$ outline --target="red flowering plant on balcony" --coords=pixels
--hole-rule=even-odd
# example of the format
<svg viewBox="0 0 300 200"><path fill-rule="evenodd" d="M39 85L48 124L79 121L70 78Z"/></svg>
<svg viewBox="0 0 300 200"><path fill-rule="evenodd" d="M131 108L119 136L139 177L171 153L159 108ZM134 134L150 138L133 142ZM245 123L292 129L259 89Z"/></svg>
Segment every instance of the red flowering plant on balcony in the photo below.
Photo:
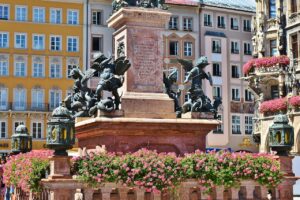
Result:
<svg viewBox="0 0 300 200"><path fill-rule="evenodd" d="M276 113L282 111L286 111L288 106L288 102L287 102L286 98L280 98L276 99L265 101L262 103L261 104L259 110L262 113Z"/></svg>
<svg viewBox="0 0 300 200"><path fill-rule="evenodd" d="M46 150L34 150L24 154L20 153L20 154L9 157L8 162L3 166L4 172L4 182L6 186L14 185L12 186L16 187L20 187L23 191L27 192L31 191L34 192L38 192L41 190L40 181L43 177L44 179L49 166L49 161L48 157L52 155L54 151Z"/></svg>
<svg viewBox="0 0 300 200"><path fill-rule="evenodd" d="M278 64L282 66L285 66L290 64L290 60L288 56L284 55L280 55L282 56L267 57L254 59L248 61L243 67L243 73L245 74L249 74L250 71L254 68L265 68L272 67Z"/></svg>
<svg viewBox="0 0 300 200"><path fill-rule="evenodd" d="M300 107L300 96L294 96L292 97L288 100L288 102L289 104L294 107Z"/></svg>

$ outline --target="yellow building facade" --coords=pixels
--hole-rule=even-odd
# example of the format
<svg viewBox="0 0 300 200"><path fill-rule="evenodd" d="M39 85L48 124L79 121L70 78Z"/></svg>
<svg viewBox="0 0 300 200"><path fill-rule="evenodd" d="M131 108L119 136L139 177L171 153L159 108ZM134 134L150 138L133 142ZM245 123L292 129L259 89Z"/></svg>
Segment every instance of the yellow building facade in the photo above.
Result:
<svg viewBox="0 0 300 200"><path fill-rule="evenodd" d="M11 148L10 139L16 128L21 123L25 124L33 138L33 149L45 148L45 142L47 125L47 121L51 116L51 112L72 89L73 80L68 78L68 73L73 66L82 66L84 62L84 53L83 49L84 35L84 5L83 1L60 0L1 0L0 3L0 153L5 153L9 152Z"/></svg>

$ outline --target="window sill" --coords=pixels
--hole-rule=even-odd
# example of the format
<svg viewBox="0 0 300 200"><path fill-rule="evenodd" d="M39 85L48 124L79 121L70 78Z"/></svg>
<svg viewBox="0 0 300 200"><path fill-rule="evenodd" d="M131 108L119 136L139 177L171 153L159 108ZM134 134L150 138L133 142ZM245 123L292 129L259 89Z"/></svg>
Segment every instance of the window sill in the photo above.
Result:
<svg viewBox="0 0 300 200"><path fill-rule="evenodd" d="M224 26L218 26L218 28L223 29L227 28Z"/></svg>
<svg viewBox="0 0 300 200"><path fill-rule="evenodd" d="M240 99L232 99L232 101L236 102L240 102Z"/></svg>
<svg viewBox="0 0 300 200"><path fill-rule="evenodd" d="M222 131L217 131L215 130L214 129L213 134L224 134L224 132Z"/></svg>
<svg viewBox="0 0 300 200"><path fill-rule="evenodd" d="M241 134L240 130L239 132L232 132L232 135L241 135Z"/></svg>
<svg viewBox="0 0 300 200"><path fill-rule="evenodd" d="M214 51L211 53L220 54L222 53L220 52L214 52Z"/></svg>

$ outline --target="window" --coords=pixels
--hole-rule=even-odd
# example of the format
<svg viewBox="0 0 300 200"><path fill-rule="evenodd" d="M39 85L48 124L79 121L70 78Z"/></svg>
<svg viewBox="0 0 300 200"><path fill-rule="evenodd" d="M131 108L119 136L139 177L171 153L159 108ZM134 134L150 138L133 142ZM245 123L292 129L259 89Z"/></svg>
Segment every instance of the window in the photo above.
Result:
<svg viewBox="0 0 300 200"><path fill-rule="evenodd" d="M99 51L102 52L102 44L103 38L100 36L92 36L92 51L95 52Z"/></svg>
<svg viewBox="0 0 300 200"><path fill-rule="evenodd" d="M217 17L218 21L217 19L218 23L217 26L218 24L218 28L225 28L225 17L223 16L219 16Z"/></svg>
<svg viewBox="0 0 300 200"><path fill-rule="evenodd" d="M221 53L221 41L219 40L213 40L212 43L212 53Z"/></svg>
<svg viewBox="0 0 300 200"><path fill-rule="evenodd" d="M16 6L16 10L15 17L16 21L27 21L27 7L23 6Z"/></svg>
<svg viewBox="0 0 300 200"><path fill-rule="evenodd" d="M26 75L26 69L27 69L26 65L26 61L23 59L19 59L15 60L15 63L14 76L19 77L25 77Z"/></svg>
<svg viewBox="0 0 300 200"><path fill-rule="evenodd" d="M173 30L177 30L178 28L178 17L173 16L170 18L169 25L169 29Z"/></svg>
<svg viewBox="0 0 300 200"><path fill-rule="evenodd" d="M6 88L1 87L0 90L0 110L7 110L8 102L8 89Z"/></svg>
<svg viewBox="0 0 300 200"><path fill-rule="evenodd" d="M33 10L33 22L42 23L46 22L45 21L45 8L41 7L34 7Z"/></svg>
<svg viewBox="0 0 300 200"><path fill-rule="evenodd" d="M16 121L15 120L13 129L14 133L16 129L19 125L23 125L26 123L23 121Z"/></svg>
<svg viewBox="0 0 300 200"><path fill-rule="evenodd" d="M253 126L253 117L251 116L245 116L245 134L252 134Z"/></svg>
<svg viewBox="0 0 300 200"><path fill-rule="evenodd" d="M213 76L217 76L221 77L222 73L221 72L221 68L219 63L213 63Z"/></svg>
<svg viewBox="0 0 300 200"><path fill-rule="evenodd" d="M43 89L35 88L33 90L32 88L31 95L32 95L31 98L32 102L31 103L31 109L36 110L43 110L44 106L44 91Z"/></svg>
<svg viewBox="0 0 300 200"><path fill-rule="evenodd" d="M58 24L62 23L62 13L61 9L51 8L50 11L50 23L54 24Z"/></svg>
<svg viewBox="0 0 300 200"><path fill-rule="evenodd" d="M245 42L244 45L244 55L251 55L252 53L251 48L251 44L247 42Z"/></svg>
<svg viewBox="0 0 300 200"><path fill-rule="evenodd" d="M276 18L276 0L269 0L269 18Z"/></svg>
<svg viewBox="0 0 300 200"><path fill-rule="evenodd" d="M35 77L44 77L44 58L40 57L33 57L32 62L32 76Z"/></svg>
<svg viewBox="0 0 300 200"><path fill-rule="evenodd" d="M240 127L240 116L238 116L232 115L232 134L241 134Z"/></svg>
<svg viewBox="0 0 300 200"><path fill-rule="evenodd" d="M240 71L238 66L234 65L231 66L232 70L232 78L239 78L240 76Z"/></svg>
<svg viewBox="0 0 300 200"><path fill-rule="evenodd" d="M101 25L102 23L102 12L100 11L92 11L92 24L95 25Z"/></svg>
<svg viewBox="0 0 300 200"><path fill-rule="evenodd" d="M78 50L78 38L76 37L68 37L67 40L67 48L69 52L77 52Z"/></svg>
<svg viewBox="0 0 300 200"><path fill-rule="evenodd" d="M6 138L6 134L7 130L6 122L2 121L0 121L0 137L2 138Z"/></svg>
<svg viewBox="0 0 300 200"><path fill-rule="evenodd" d="M70 78L69 76L71 71L74 67L78 66L79 60L76 58L71 58L67 59L67 72L66 77L69 78Z"/></svg>
<svg viewBox="0 0 300 200"><path fill-rule="evenodd" d="M253 101L253 96L251 92L247 89L245 89L245 101Z"/></svg>
<svg viewBox="0 0 300 200"><path fill-rule="evenodd" d="M179 53L179 49L178 42L176 41L170 41L169 46L169 54L173 56L177 56Z"/></svg>
<svg viewBox="0 0 300 200"><path fill-rule="evenodd" d="M0 32L0 48L8 48L9 46L9 37L8 33L6 33Z"/></svg>
<svg viewBox="0 0 300 200"><path fill-rule="evenodd" d="M50 49L53 51L60 51L61 49L61 36L50 36Z"/></svg>
<svg viewBox="0 0 300 200"><path fill-rule="evenodd" d="M272 85L271 88L271 98L274 99L279 98L279 90L278 85Z"/></svg>
<svg viewBox="0 0 300 200"><path fill-rule="evenodd" d="M33 42L32 46L33 44L32 48L36 50L43 50L44 48L45 39L44 41L44 35L38 35L34 34L33 37Z"/></svg>
<svg viewBox="0 0 300 200"><path fill-rule="evenodd" d="M51 90L50 93L50 108L51 110L54 109L59 106L59 105L61 101L61 91L59 90Z"/></svg>
<svg viewBox="0 0 300 200"><path fill-rule="evenodd" d="M192 42L184 42L184 56L192 56Z"/></svg>
<svg viewBox="0 0 300 200"><path fill-rule="evenodd" d="M51 59L50 62L50 77L53 78L59 78L63 77L60 75L62 74L61 67L62 69L61 64L61 60L57 58L53 58L55 59Z"/></svg>
<svg viewBox="0 0 300 200"><path fill-rule="evenodd" d="M231 19L231 29L234 30L239 30L239 23L238 18L234 17L233 17Z"/></svg>
<svg viewBox="0 0 300 200"><path fill-rule="evenodd" d="M26 90L22 88L15 88L14 91L14 96L13 109L16 110L25 110L26 108Z"/></svg>
<svg viewBox="0 0 300 200"><path fill-rule="evenodd" d="M0 5L0 20L8 20L9 18L9 9L8 5L2 5L4 4Z"/></svg>
<svg viewBox="0 0 300 200"><path fill-rule="evenodd" d="M188 31L192 31L193 21L193 19L191 18L183 18L183 30Z"/></svg>
<svg viewBox="0 0 300 200"><path fill-rule="evenodd" d="M221 124L217 126L217 128L212 132L215 134L222 134L223 132L223 123L221 123ZM218 115L218 118L221 122L222 120L222 115Z"/></svg>
<svg viewBox="0 0 300 200"><path fill-rule="evenodd" d="M78 12L79 14L78 10L68 10L68 21L67 19L68 23L69 24L75 25L78 24Z"/></svg>
<svg viewBox="0 0 300 200"><path fill-rule="evenodd" d="M27 48L26 41L27 41L27 37L26 33L16 33L15 36L15 48Z"/></svg>
<svg viewBox="0 0 300 200"><path fill-rule="evenodd" d="M0 76L8 76L9 72L8 67L8 58L4 56L1 56L0 54Z"/></svg>
<svg viewBox="0 0 300 200"><path fill-rule="evenodd" d="M239 89L235 88L232 88L232 100L235 101L240 101L240 94Z"/></svg>
<svg viewBox="0 0 300 200"><path fill-rule="evenodd" d="M210 26L211 28L212 24L212 18L210 14L206 14L205 12L204 17L204 26Z"/></svg>
<svg viewBox="0 0 300 200"><path fill-rule="evenodd" d="M231 53L234 54L239 54L239 43L236 41L231 41Z"/></svg>
<svg viewBox="0 0 300 200"><path fill-rule="evenodd" d="M213 86L213 95L214 99L216 97L221 97L222 96L221 93L222 93L221 90L221 86Z"/></svg>
<svg viewBox="0 0 300 200"><path fill-rule="evenodd" d="M277 55L277 41L275 38L274 40L270 40L270 56L274 56Z"/></svg>
<svg viewBox="0 0 300 200"><path fill-rule="evenodd" d="M35 139L41 139L42 137L42 123L40 122L33 122L32 125L32 138Z"/></svg>
<svg viewBox="0 0 300 200"><path fill-rule="evenodd" d="M297 34L296 34L292 36L291 39L292 47L293 59L297 59L298 60L299 55L298 51L299 53L298 47L299 49L298 44L298 39Z"/></svg>
<svg viewBox="0 0 300 200"><path fill-rule="evenodd" d="M291 0L291 8L290 6L291 10L291 13L297 13L297 12L298 8L297 10L298 6L297 8L298 4L297 1L299 0Z"/></svg>
<svg viewBox="0 0 300 200"><path fill-rule="evenodd" d="M248 18L247 20L243 20L243 30L246 32L251 32L251 22Z"/></svg>

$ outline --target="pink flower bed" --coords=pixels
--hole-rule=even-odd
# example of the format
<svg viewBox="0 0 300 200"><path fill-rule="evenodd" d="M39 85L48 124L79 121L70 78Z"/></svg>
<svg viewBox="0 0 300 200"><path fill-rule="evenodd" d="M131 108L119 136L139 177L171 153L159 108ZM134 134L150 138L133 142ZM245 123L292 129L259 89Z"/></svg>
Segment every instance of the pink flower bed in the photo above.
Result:
<svg viewBox="0 0 300 200"><path fill-rule="evenodd" d="M300 105L300 96L294 96L290 98L288 102L290 102L288 103L294 107L299 107Z"/></svg>
<svg viewBox="0 0 300 200"><path fill-rule="evenodd" d="M243 70L244 74L248 74L251 70L252 69L255 67L255 68L259 68L264 67L264 68L271 67L278 64L285 66L290 64L290 60L288 56L282 55L283 56L269 57L261 58L249 60L243 67Z"/></svg>
<svg viewBox="0 0 300 200"><path fill-rule="evenodd" d="M280 99L275 99L263 102L260 106L259 111L262 113L270 112L273 113L281 111L283 111L287 110L287 102L286 98L278 98Z"/></svg>

